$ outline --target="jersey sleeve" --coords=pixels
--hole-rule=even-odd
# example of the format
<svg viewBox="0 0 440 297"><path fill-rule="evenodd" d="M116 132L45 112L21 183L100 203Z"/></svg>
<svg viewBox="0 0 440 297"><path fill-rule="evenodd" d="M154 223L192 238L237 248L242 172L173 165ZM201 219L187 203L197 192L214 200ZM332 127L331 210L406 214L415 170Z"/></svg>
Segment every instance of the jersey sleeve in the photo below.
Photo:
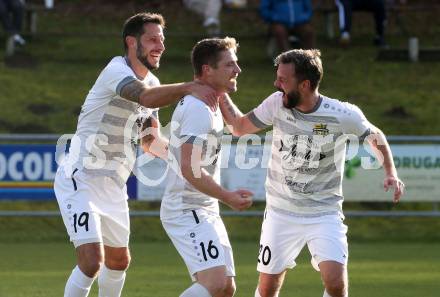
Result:
<svg viewBox="0 0 440 297"><path fill-rule="evenodd" d="M132 70L128 66L121 63L113 63L108 65L104 69L101 74L101 83L108 89L112 92L120 96L121 90L128 84L136 80L138 80Z"/></svg>
<svg viewBox="0 0 440 297"><path fill-rule="evenodd" d="M190 143L194 144L201 145L208 139L208 135L212 132L212 116L207 105L205 103L196 101L185 102L183 116L181 119L180 135L181 139L183 139L185 143Z"/></svg>
<svg viewBox="0 0 440 297"><path fill-rule="evenodd" d="M155 87L160 85L160 80L150 72L149 71L149 76L146 80L146 84L150 87ZM150 77L152 78L149 78Z"/></svg>
<svg viewBox="0 0 440 297"><path fill-rule="evenodd" d="M372 131L374 126L369 122L363 113L355 104L345 103L345 107L347 108L347 112L344 121L343 125L345 134L353 134L358 137L362 140L369 135Z"/></svg>
<svg viewBox="0 0 440 297"><path fill-rule="evenodd" d="M273 120L277 110L279 109L282 102L282 92L275 92L264 100L260 105L250 112L249 118L254 125L259 128L265 128L269 126L273 125Z"/></svg>

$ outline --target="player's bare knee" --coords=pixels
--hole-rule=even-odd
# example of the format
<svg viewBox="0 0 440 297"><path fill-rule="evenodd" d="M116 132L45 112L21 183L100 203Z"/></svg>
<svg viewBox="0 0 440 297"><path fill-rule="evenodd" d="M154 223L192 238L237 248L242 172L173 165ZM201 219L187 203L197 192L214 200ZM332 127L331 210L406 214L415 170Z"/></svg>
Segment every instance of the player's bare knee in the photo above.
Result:
<svg viewBox="0 0 440 297"><path fill-rule="evenodd" d="M99 271L102 263L103 263L103 257L91 256L78 260L78 265L80 269L83 273L89 277L95 277Z"/></svg>
<svg viewBox="0 0 440 297"><path fill-rule="evenodd" d="M122 271L123 270L127 270L131 261L131 257L129 253L125 253L127 254L120 255L117 257L111 257L113 258L106 259L105 264L107 267L108 268L114 270L118 270Z"/></svg>
<svg viewBox="0 0 440 297"><path fill-rule="evenodd" d="M279 292L279 287L275 285L262 285L260 284L258 288L261 297L272 297L277 296L278 290Z"/></svg>
<svg viewBox="0 0 440 297"><path fill-rule="evenodd" d="M212 295L215 296L220 295L224 293L226 288L226 279L224 278L219 278L216 280L211 282L210 286L210 292L212 292Z"/></svg>
<svg viewBox="0 0 440 297"><path fill-rule="evenodd" d="M124 270L128 269L129 266L131 261L131 256L128 254L126 255L120 259L118 263L119 265L119 266L117 270Z"/></svg>
<svg viewBox="0 0 440 297"><path fill-rule="evenodd" d="M325 286L326 290L329 294L330 296L335 297L344 297L346 296L346 292L347 290L346 285L342 278L329 283L326 283Z"/></svg>
<svg viewBox="0 0 440 297"><path fill-rule="evenodd" d="M213 296L223 296L223 294L226 288L227 282L226 277L212 277L214 278L210 278L208 282L200 282L210 293Z"/></svg>
<svg viewBox="0 0 440 297"><path fill-rule="evenodd" d="M284 274L283 273L278 275L270 275L262 274L261 272L258 287L259 292L261 296L262 297L272 297L277 296L283 283L284 278Z"/></svg>
<svg viewBox="0 0 440 297"><path fill-rule="evenodd" d="M325 287L330 296L335 297L344 297L347 290L348 283L347 278L347 273L346 266L341 265L334 262L330 262L320 262L321 273L322 279Z"/></svg>
<svg viewBox="0 0 440 297"><path fill-rule="evenodd" d="M117 261L112 262L112 264L106 267L110 268L108 269L123 271L123 270L127 270L129 266L130 262L131 261L127 258L123 259L121 259Z"/></svg>
<svg viewBox="0 0 440 297"><path fill-rule="evenodd" d="M103 262L103 257L100 253L99 255L91 255L89 258L88 256L85 264L89 270L94 272L97 273L100 269L101 266Z"/></svg>
<svg viewBox="0 0 440 297"><path fill-rule="evenodd" d="M104 259L103 255L102 248L99 244L91 243L93 244L88 244L82 245L77 248L77 259L79 267L83 273L90 277L94 277L99 272L102 262L103 264Z"/></svg>
<svg viewBox="0 0 440 297"><path fill-rule="evenodd" d="M230 283L231 282L228 282L225 287L223 291L223 297L230 297L234 296L234 295L236 291L236 286L234 282Z"/></svg>
<svg viewBox="0 0 440 297"><path fill-rule="evenodd" d="M269 289L264 289L259 291L261 297L273 297L277 296L278 290L271 289L267 288Z"/></svg>

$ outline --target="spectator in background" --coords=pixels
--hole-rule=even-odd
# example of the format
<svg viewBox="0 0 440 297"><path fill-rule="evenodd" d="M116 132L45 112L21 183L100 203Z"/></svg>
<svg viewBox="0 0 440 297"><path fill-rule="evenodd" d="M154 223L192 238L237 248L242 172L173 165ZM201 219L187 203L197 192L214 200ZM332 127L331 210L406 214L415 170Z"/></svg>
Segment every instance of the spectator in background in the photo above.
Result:
<svg viewBox="0 0 440 297"><path fill-rule="evenodd" d="M372 12L374 16L375 22L375 27L376 35L374 38L373 43L377 46L385 47L386 43L384 38L386 19L386 9L384 0L335 0L336 5L338 9L340 29L341 34L340 39L341 44L346 45L350 44L350 35L352 24L352 11L365 11Z"/></svg>
<svg viewBox="0 0 440 297"><path fill-rule="evenodd" d="M200 15L204 18L203 25L205 27L207 35L210 37L217 37L220 35L221 31L219 16L222 6L222 0L183 0L184 5L189 9Z"/></svg>
<svg viewBox="0 0 440 297"><path fill-rule="evenodd" d="M300 47L306 49L314 48L315 44L315 39L313 27L311 26L312 10L312 5L311 0L261 0L260 5L260 12L263 19L270 25L269 31L271 38L275 39L277 51L276 49L275 51L268 49L269 55L274 56L291 48L289 37L293 34L298 38Z"/></svg>
<svg viewBox="0 0 440 297"><path fill-rule="evenodd" d="M22 46L26 43L22 36L19 33L21 32L23 20L24 10L24 1L20 0L0 0L0 19L5 30L7 34L13 37L15 43Z"/></svg>

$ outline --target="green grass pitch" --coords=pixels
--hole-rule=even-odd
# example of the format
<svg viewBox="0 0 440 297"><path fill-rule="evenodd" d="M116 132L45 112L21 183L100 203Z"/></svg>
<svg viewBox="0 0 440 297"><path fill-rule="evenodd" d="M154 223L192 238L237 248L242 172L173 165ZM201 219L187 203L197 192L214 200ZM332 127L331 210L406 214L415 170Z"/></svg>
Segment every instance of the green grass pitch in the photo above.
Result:
<svg viewBox="0 0 440 297"><path fill-rule="evenodd" d="M429 297L439 296L440 286L440 243L355 243L350 245L349 275L350 287L350 296L361 297L416 297L420 296ZM62 296L65 281L74 265L74 250L68 243L9 243L0 245L1 258L0 263L0 297L57 297ZM123 296L134 297L144 297L149 296L166 297L177 296L191 283L186 268L171 243L164 241L152 243L141 243L133 242L131 246L133 260L127 275ZM308 251L304 249L298 261L298 266L288 273L285 284L280 296L299 297L322 296L322 287L318 273L314 271L309 262L310 258ZM233 242L237 274L237 296L253 296L257 280L257 273L255 269L255 261L257 250L257 242ZM97 288L95 283L90 296L97 297Z"/></svg>

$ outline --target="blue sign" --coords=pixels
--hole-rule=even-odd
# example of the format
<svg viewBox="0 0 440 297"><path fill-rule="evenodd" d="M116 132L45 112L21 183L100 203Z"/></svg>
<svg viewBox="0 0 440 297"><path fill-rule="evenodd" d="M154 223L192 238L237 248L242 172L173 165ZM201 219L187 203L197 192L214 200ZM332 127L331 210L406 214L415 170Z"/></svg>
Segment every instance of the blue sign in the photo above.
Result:
<svg viewBox="0 0 440 297"><path fill-rule="evenodd" d="M0 147L0 199L50 199L55 197L53 189L53 182L57 166L55 159L55 145L29 145L19 144L15 145L2 144Z"/></svg>
<svg viewBox="0 0 440 297"><path fill-rule="evenodd" d="M57 167L55 157L56 145L30 144L0 144L0 199L29 199L33 200L44 199L55 199L55 194L53 188L53 183ZM137 188L136 179L133 175L127 182L128 194L130 198L136 198L137 194Z"/></svg>

